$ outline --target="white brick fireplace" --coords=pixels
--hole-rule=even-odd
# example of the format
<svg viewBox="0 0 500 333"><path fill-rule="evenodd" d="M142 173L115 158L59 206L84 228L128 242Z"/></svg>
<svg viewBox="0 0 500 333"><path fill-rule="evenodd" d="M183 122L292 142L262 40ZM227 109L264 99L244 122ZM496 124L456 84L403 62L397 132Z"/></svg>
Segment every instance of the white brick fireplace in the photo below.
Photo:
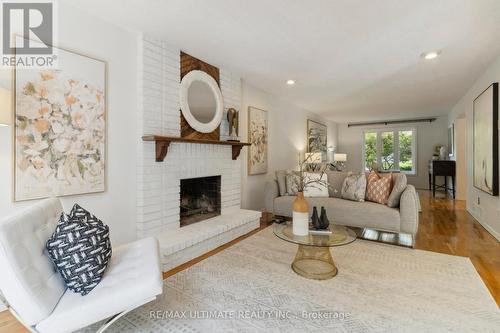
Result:
<svg viewBox="0 0 500 333"><path fill-rule="evenodd" d="M245 233L259 226L260 213L240 209L241 159L232 160L231 146L191 144L193 143L171 143L164 162L155 162L155 142L144 142L138 138L138 143L137 180L137 234L139 238L153 236L159 239L162 252L164 270L168 270ZM139 51L139 79L141 96L138 113L138 121L142 130L141 135L180 136L179 110L180 50L170 46L164 42L142 35ZM180 179L214 176L221 176L221 216L180 228ZM220 68L220 84L224 102L224 108L232 107L241 110L241 94L240 79Z"/></svg>

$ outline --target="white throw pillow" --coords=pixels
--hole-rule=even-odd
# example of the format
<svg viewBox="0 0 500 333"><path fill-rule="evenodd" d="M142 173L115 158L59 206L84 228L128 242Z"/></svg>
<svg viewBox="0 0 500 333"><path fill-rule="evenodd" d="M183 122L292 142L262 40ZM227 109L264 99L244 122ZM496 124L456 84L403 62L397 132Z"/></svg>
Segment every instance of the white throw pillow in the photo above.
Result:
<svg viewBox="0 0 500 333"><path fill-rule="evenodd" d="M309 180L316 180L321 182L319 183L314 183L310 184L305 188L304 193L304 197L329 197L328 186L328 177L326 173L320 174L322 173L304 173L304 177Z"/></svg>

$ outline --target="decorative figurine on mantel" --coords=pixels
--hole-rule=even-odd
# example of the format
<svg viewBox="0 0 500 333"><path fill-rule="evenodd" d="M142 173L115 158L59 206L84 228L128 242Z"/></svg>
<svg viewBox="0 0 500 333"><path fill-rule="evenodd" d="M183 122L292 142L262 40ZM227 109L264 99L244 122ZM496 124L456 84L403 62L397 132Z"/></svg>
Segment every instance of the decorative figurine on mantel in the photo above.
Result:
<svg viewBox="0 0 500 333"><path fill-rule="evenodd" d="M239 127L239 112L235 109L230 107L227 111L227 118L229 125L228 134L229 138L228 141L239 141L238 133Z"/></svg>

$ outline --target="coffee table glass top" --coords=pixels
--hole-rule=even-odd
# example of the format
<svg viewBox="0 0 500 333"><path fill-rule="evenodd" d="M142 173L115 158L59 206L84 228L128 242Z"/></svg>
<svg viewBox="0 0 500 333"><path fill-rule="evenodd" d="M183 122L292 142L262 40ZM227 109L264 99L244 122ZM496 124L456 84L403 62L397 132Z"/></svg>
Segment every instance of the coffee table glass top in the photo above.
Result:
<svg viewBox="0 0 500 333"><path fill-rule="evenodd" d="M320 247L332 247L346 245L356 240L356 234L352 229L339 225L330 225L331 234L327 235L310 234L306 236L298 236L293 234L292 223L287 223L285 224L274 224L274 234L281 239L293 243L301 245Z"/></svg>

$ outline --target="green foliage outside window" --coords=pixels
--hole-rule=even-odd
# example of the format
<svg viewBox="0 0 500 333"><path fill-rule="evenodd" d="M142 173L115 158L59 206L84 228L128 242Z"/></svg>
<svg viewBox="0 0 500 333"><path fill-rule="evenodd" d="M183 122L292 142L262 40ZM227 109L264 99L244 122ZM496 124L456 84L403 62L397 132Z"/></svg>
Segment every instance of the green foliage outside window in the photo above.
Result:
<svg viewBox="0 0 500 333"><path fill-rule="evenodd" d="M377 162L377 133L365 133L365 166L366 170L370 170L371 166L375 163Z"/></svg>

